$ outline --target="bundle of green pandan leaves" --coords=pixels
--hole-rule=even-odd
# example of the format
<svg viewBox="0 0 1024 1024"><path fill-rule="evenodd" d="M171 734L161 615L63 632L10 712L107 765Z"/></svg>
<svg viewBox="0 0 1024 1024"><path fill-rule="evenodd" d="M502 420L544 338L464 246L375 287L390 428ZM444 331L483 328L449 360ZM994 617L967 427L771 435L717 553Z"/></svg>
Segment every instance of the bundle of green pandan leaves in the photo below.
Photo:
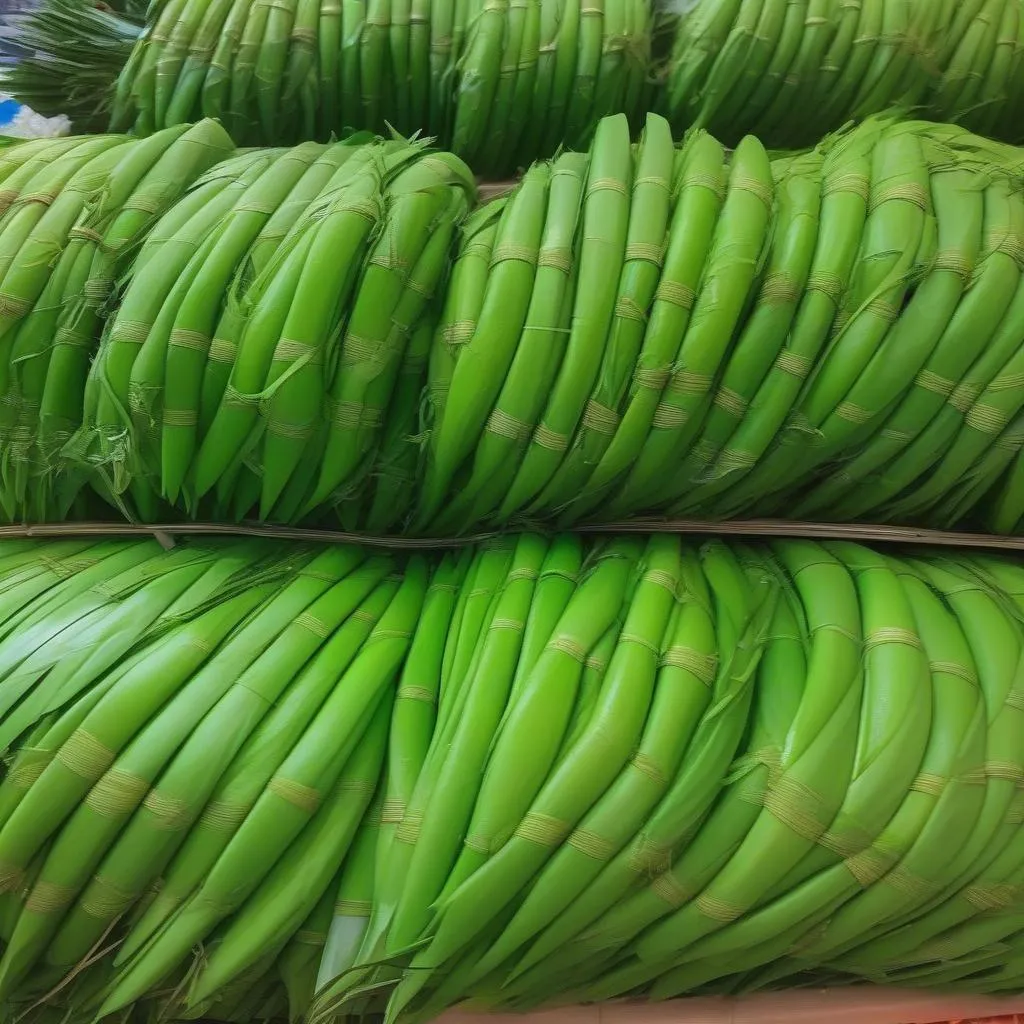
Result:
<svg viewBox="0 0 1024 1024"><path fill-rule="evenodd" d="M1024 688L1024 567L1017 558L922 549L894 554L846 542L691 542L669 535L582 539L525 534L431 556L244 539L196 541L165 551L152 541L75 539L0 543L0 742L9 762L0 787L0 997L10 1019L87 1021L208 1017L232 1021L386 1013L389 1020L422 1020L466 999L478 1007L521 1009L552 1003L864 980L994 992L1020 989L1019 891L1024 863Z"/></svg>
<svg viewBox="0 0 1024 1024"><path fill-rule="evenodd" d="M19 144L0 154L0 503L7 520L61 520L109 510L143 521L253 519L434 535L551 522L564 526L661 514L715 518L770 515L952 526L973 522L1013 534L1024 516L1024 200L1018 185L1024 152L953 127L884 117L829 137L812 151L773 157L751 136L729 153L707 132L673 142L668 122L653 113L636 145L622 114L602 120L591 150L536 163L506 195L480 203L470 169L454 155L412 141L364 139L239 151L215 121L149 135L78 137Z"/></svg>

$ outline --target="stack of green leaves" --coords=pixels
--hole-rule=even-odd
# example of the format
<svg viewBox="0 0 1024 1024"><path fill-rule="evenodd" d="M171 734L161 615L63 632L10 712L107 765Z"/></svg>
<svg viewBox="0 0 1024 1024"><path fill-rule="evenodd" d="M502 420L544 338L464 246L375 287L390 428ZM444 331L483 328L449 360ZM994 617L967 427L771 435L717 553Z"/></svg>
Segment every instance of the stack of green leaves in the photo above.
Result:
<svg viewBox="0 0 1024 1024"><path fill-rule="evenodd" d="M524 534L430 558L228 539L161 550L155 542L81 539L0 543L0 748L8 755L0 789L0 1004L26 1021L119 1019L135 1004L144 1019L331 1019L384 1011L391 1021L423 1021L455 1003L518 1010L553 1003L865 980L990 992L1018 990L1024 973L1019 895L1024 862L1024 688L1024 566L1008 558L948 551L878 552L846 542L691 542L669 534L593 540Z"/></svg>
<svg viewBox="0 0 1024 1024"><path fill-rule="evenodd" d="M731 145L752 131L769 146L788 147L807 146L852 118L860 119L895 105L923 109L938 120L960 123L984 134L1015 142L1024 140L1024 3L1020 0L699 0L674 21L671 55L661 71L661 101L675 128L704 127Z"/></svg>
<svg viewBox="0 0 1024 1024"><path fill-rule="evenodd" d="M524 538L481 554L473 587L504 576L479 625L457 601L448 637L458 637L441 661L439 718L404 806L394 803L380 832L372 914L352 971L347 957L326 961L311 1020L325 1021L387 998L387 1020L425 1020L464 998L477 1008L510 1009L629 996L660 999L697 991L731 992L824 979L959 985L974 992L1020 989L1019 882L1024 861L1020 783L1024 775L1024 704L1020 687L1022 567L1002 559L940 552L896 557L846 543L690 544L657 535L582 547L575 538ZM461 639L470 621L480 637L463 681L457 668ZM457 720L444 724L444 689L456 689Z"/></svg>
<svg viewBox="0 0 1024 1024"><path fill-rule="evenodd" d="M101 494L130 513L153 520L177 502L193 516L220 519L247 516L292 520L332 498L381 531L399 514L412 477L405 467L407 435L383 430L393 396L414 406L423 382L434 294L446 272L456 229L475 198L474 180L459 158L398 141L363 145L306 143L289 150L250 150L217 167L214 183L203 181L158 223L132 266L129 284L105 334L85 387L83 426L66 447L68 470L85 466Z"/></svg>
<svg viewBox="0 0 1024 1024"><path fill-rule="evenodd" d="M1024 142L1024 130L1021 119L1024 114L1024 4L1019 0L973 0L959 4L944 0L941 25L946 27L935 50L935 60L939 75L933 81L926 100L930 116L963 124L980 133L1015 143Z"/></svg>
<svg viewBox="0 0 1024 1024"><path fill-rule="evenodd" d="M119 279L127 269L145 235L197 179L234 150L231 141L218 124L208 121L168 129L141 141L117 135L34 141L10 147L0 157L0 496L5 517L43 519L66 515L79 489L59 474L61 448L81 421L83 384Z"/></svg>
<svg viewBox="0 0 1024 1024"><path fill-rule="evenodd" d="M625 111L636 130L648 105L667 114L676 132L703 127L731 146L751 131L770 147L808 146L851 119L872 115L896 104L1011 142L1024 142L1024 0L690 0L665 6L648 0L158 0L150 4L143 37L132 22L90 10L90 0L44 0L40 13L24 21L19 37L34 56L13 72L14 90L43 113L61 113L62 86L79 130L89 130L94 117L111 110L114 128L141 134L203 117L220 118L239 145L277 145L332 138L356 130L428 134L486 175L504 175L561 149L587 147L599 117Z"/></svg>
<svg viewBox="0 0 1024 1024"><path fill-rule="evenodd" d="M722 519L758 515L925 524L944 528L974 521L1015 532L1024 514L1024 199L1018 186L1024 153L954 127L880 117L829 137L813 150L772 158L753 136L729 154L705 131L674 144L667 120L652 114L635 145L624 114L601 120L592 150L534 164L509 194L478 207L471 173L459 158L415 143L366 139L237 153L215 122L165 130L138 142L114 135L33 143L4 151L0 250L0 498L6 518L60 519L90 492L129 517L331 522L379 533L455 534L542 521L566 525L658 514Z"/></svg>
<svg viewBox="0 0 1024 1024"><path fill-rule="evenodd" d="M454 76L432 74L431 83L439 104L449 104L452 110L439 123L427 122L432 132L451 133L451 147L484 176L496 176L567 147L580 148L589 145L599 119L624 110L632 126L638 129L649 95L651 14L649 0L489 0L478 2L465 31L466 43ZM460 5L432 0L436 9ZM450 96L446 95L445 82L451 80L456 85ZM453 41L462 31L456 26Z"/></svg>
<svg viewBox="0 0 1024 1024"><path fill-rule="evenodd" d="M274 960L329 886L371 801L384 763L395 683L426 595L427 565L414 556L399 571L394 558L349 547L314 549L247 541L192 545L166 553L154 542L68 540L40 545L4 544L0 550L4 589L1 661L4 674L0 747L13 753L0 789L3 956L0 960L0 992L6 1004L28 1009L64 980L69 1009L94 1001L102 984L118 971L112 955L78 977L76 970L131 919L135 926L120 947L117 961L146 963L139 950L182 947L183 955L225 921L210 971L236 975L235 965Z"/></svg>
<svg viewBox="0 0 1024 1024"><path fill-rule="evenodd" d="M117 84L112 124L139 134L203 116L220 118L239 145L280 145L362 130L429 134L486 174L509 173L565 143L586 146L599 117L625 109L635 115L642 108L649 71L649 0L614 0L606 5L572 0L375 0L168 0L155 6L147 30L128 60Z"/></svg>
<svg viewBox="0 0 1024 1024"><path fill-rule="evenodd" d="M431 356L429 379L430 438L413 531L446 534L539 519L568 524L653 513L714 518L760 515L954 525L987 508L1024 439L1024 200L1018 187L1022 152L951 127L878 118L827 139L813 151L773 158L750 136L728 155L708 133L694 132L677 150L665 120L652 114L635 149L623 116L603 120L589 155L568 153L531 169L512 193L467 220Z"/></svg>

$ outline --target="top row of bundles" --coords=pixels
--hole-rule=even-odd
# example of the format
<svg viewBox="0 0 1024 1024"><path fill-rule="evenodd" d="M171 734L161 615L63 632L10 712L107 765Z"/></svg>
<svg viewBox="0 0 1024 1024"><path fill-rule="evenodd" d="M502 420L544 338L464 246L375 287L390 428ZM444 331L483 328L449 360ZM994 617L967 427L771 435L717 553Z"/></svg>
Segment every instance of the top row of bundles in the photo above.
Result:
<svg viewBox="0 0 1024 1024"><path fill-rule="evenodd" d="M586 148L601 117L623 111L637 131L648 109L666 114L676 132L703 126L730 146L752 131L769 147L805 147L846 123L897 105L1013 143L1024 139L1024 0L688 0L663 6L655 0L152 0L146 28L128 59L116 88L112 128L142 134L205 117L219 118L240 145L277 145L342 136L352 130L428 134L486 176L506 175L564 147Z"/></svg>
<svg viewBox="0 0 1024 1024"><path fill-rule="evenodd" d="M237 151L221 126L210 120L145 137L99 136L21 143L0 156L0 503L8 521L78 519L117 512L142 521L258 519L384 533L448 535L543 522L565 527L653 514L720 519L762 515L1021 530L1024 499L1024 152L950 126L878 118L828 138L813 151L773 157L751 136L731 153L705 131L676 144L666 120L652 113L636 145L623 114L602 120L590 150L535 163L507 195L481 203L470 170L456 155L397 139Z"/></svg>

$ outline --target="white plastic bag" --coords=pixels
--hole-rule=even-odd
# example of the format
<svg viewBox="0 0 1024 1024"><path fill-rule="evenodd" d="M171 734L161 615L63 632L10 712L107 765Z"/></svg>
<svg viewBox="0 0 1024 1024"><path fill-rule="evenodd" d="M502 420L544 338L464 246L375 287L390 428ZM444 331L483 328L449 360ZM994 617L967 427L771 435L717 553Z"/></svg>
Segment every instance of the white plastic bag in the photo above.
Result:
<svg viewBox="0 0 1024 1024"><path fill-rule="evenodd" d="M64 114L48 118L19 103L7 94L0 93L0 135L23 139L52 137L70 134L71 126L70 120Z"/></svg>

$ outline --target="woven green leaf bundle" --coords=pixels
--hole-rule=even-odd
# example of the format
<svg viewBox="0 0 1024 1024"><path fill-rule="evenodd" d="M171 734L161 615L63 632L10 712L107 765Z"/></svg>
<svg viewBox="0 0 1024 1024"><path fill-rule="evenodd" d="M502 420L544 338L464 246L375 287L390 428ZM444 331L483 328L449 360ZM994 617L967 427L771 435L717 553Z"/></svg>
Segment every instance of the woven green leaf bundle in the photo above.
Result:
<svg viewBox="0 0 1024 1024"><path fill-rule="evenodd" d="M1018 184L1022 152L951 127L881 118L829 137L811 152L771 157L753 136L728 155L712 136L698 131L674 150L665 120L651 114L639 143L631 150L624 118L606 118L585 161L570 154L534 168L490 217L467 222L435 340L428 383L432 433L412 529L445 533L534 519L570 524L649 513L708 518L762 515L927 523L945 528L990 511L1024 439L1021 343L1024 338L1024 209ZM1000 520L1013 530L1023 510L1020 499Z"/></svg>
<svg viewBox="0 0 1024 1024"><path fill-rule="evenodd" d="M430 340L429 311L448 267L455 230L476 196L472 178L460 159L405 142L345 143L234 153L229 138L213 120L167 130L138 141L117 135L14 146L1 162L4 210L0 224L7 270L0 278L0 393L0 459L8 517L44 520L69 516L86 482L113 507L152 519L174 505L216 518L243 516L258 504L266 517L290 520L357 490L368 521L385 530L408 505L417 448L407 440L412 424L396 411L385 429L384 415L395 392L415 418Z"/></svg>
<svg viewBox="0 0 1024 1024"><path fill-rule="evenodd" d="M204 117L221 118L239 145L282 145L366 130L429 134L485 175L508 174L564 147L587 147L600 117L624 111L637 132L647 108L665 112L677 132L701 126L730 146L751 132L772 148L810 145L847 123L895 106L1012 142L1024 141L1024 0L695 0L662 6L649 0L312 0L165 0L150 5L145 32L129 55L137 30L134 24L91 10L90 0L45 0L40 12L24 22L18 37L35 56L14 71L14 91L45 113L67 112L87 131L96 112L113 108L113 126L142 133ZM58 68L70 108L60 107Z"/></svg>
<svg viewBox="0 0 1024 1024"><path fill-rule="evenodd" d="M447 536L543 522L566 526L650 515L712 519L764 516L1018 530L1024 512L1024 195L1019 187L1024 152L951 126L881 117L828 137L811 151L773 156L752 136L730 153L705 131L674 143L666 120L652 113L635 145L623 114L602 120L591 149L536 163L505 196L479 205L471 172L457 156L398 138L234 151L215 122L169 129L140 141L114 136L14 145L0 159L0 395L0 503L9 521L85 515L89 501L134 519L257 520Z"/></svg>
<svg viewBox="0 0 1024 1024"><path fill-rule="evenodd" d="M486 175L508 173L563 145L586 146L598 118L624 109L637 116L649 95L651 13L647 0L614 0L606 5L568 0L320 0L169 0L154 7L149 25L117 81L113 125L141 133L200 116L220 117L239 144L288 144L361 130L431 135Z"/></svg>
<svg viewBox="0 0 1024 1024"><path fill-rule="evenodd" d="M1024 978L1020 890L1024 859L1024 698L1019 671L1024 645L1024 569L1015 558L932 550L878 551L846 542L690 542L669 534L598 539L524 535L431 557L237 539L188 543L166 552L151 540L2 541L0 549L0 992L4 1013L30 1021L119 1019L134 1004L141 1019L330 1019L381 1012L398 1022L425 1021L453 1004L518 1011L558 1003L870 982L989 992L1018 992Z"/></svg>
<svg viewBox="0 0 1024 1024"><path fill-rule="evenodd" d="M238 179L183 220L174 212L157 225L131 270L131 279L89 371L82 428L64 449L68 463L88 466L103 493L116 505L131 499L134 509L150 520L175 503L206 519L240 518L258 507L261 518L296 519L329 500L341 501L354 492L367 499L369 517L385 528L394 514L391 498L373 494L405 483L406 437L383 429L393 392L423 384L432 300L444 276L456 228L475 197L475 185L464 163L449 154L432 154L405 142L382 142L363 146L304 144L292 150L254 151L234 159Z"/></svg>
<svg viewBox="0 0 1024 1024"><path fill-rule="evenodd" d="M664 107L676 128L704 127L732 145L750 131L773 147L806 146L851 119L862 119L897 104L937 119L962 124L980 133L1013 142L1024 140L1024 4L1015 0L698 0L680 17L669 17L672 53L660 71Z"/></svg>
<svg viewBox="0 0 1024 1024"><path fill-rule="evenodd" d="M0 159L0 238L0 392L2 396L0 456L8 515L45 518L68 513L82 484L69 478L55 479L53 472L65 443L80 423L86 374L120 278L129 268L146 233L202 175L234 150L231 141L217 123L209 121L168 129L141 141L118 135L32 141L8 148Z"/></svg>

